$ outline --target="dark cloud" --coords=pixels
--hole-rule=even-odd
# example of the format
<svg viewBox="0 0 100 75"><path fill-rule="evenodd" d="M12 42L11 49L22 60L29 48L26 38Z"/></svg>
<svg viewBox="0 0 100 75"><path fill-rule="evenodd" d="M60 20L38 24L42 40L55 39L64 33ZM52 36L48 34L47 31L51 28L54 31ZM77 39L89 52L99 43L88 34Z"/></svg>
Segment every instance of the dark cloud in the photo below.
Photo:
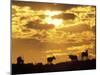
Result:
<svg viewBox="0 0 100 75"><path fill-rule="evenodd" d="M47 30L54 28L54 25L52 24L40 24L37 22L30 22L24 26L28 27L27 28L37 29L42 30L42 29Z"/></svg>
<svg viewBox="0 0 100 75"><path fill-rule="evenodd" d="M12 14L15 14L16 13L16 9L12 9Z"/></svg>
<svg viewBox="0 0 100 75"><path fill-rule="evenodd" d="M46 38L47 34L38 34L40 33L36 34L30 37L37 39L35 38L39 38L37 40L43 41L43 38Z"/></svg>
<svg viewBox="0 0 100 75"><path fill-rule="evenodd" d="M34 10L41 10L42 9L42 10L48 10L49 9L49 10L67 10L73 8L73 7L84 6L84 5L76 5L76 4L64 4L64 3L62 4L62 3L50 3L50 2L33 2L33 1L31 2L31 1L27 1L26 3L25 1L17 1L17 0L11 2L15 5L18 5L18 6L30 6L32 9L34 9ZM85 6L86 6L86 5ZM87 5L88 6L88 5Z"/></svg>
<svg viewBox="0 0 100 75"><path fill-rule="evenodd" d="M78 32L89 31L90 30L90 26L86 24L80 24L82 25L78 25L66 27L59 29L66 32L72 32L73 33Z"/></svg>
<svg viewBox="0 0 100 75"><path fill-rule="evenodd" d="M22 32L30 32L32 30L28 29L22 29Z"/></svg>
<svg viewBox="0 0 100 75"><path fill-rule="evenodd" d="M24 20L28 18L24 16L20 18L20 20Z"/></svg>
<svg viewBox="0 0 100 75"><path fill-rule="evenodd" d="M92 29L93 32L96 32L96 26L93 26Z"/></svg>
<svg viewBox="0 0 100 75"><path fill-rule="evenodd" d="M71 13L61 13L63 14L53 16L52 18L61 18L65 20L71 19L75 19L76 15L75 15Z"/></svg>
<svg viewBox="0 0 100 75"><path fill-rule="evenodd" d="M94 14L87 14L86 18L93 18L97 15Z"/></svg>

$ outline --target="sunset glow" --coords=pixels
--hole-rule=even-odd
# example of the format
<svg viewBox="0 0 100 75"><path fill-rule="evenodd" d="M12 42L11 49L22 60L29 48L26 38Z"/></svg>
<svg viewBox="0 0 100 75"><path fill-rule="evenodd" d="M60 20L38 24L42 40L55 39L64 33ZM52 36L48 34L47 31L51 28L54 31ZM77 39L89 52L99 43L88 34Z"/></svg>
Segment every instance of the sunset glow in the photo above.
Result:
<svg viewBox="0 0 100 75"><path fill-rule="evenodd" d="M70 54L76 54L77 56L86 49L90 50L89 51L89 54L91 58L95 58L95 44L96 40L95 36L95 32L96 22L95 24L96 19L95 14L96 16L96 10L95 6L80 6L82 5L77 6L67 5L66 3L66 6L62 5L59 4L59 8L55 6L57 5L51 4L50 6L52 7L50 8L45 5L44 6L39 6L32 4L31 6L30 4L22 5L20 3L16 3L12 5L12 39L13 41L12 46L13 52L12 57L13 61L11 62L16 63L16 60L17 56L23 56L25 59L25 63L30 62L30 60L37 63L40 62L47 63L46 58L48 57L55 56L59 59L55 60L55 64L56 63L69 60L69 58L65 58ZM51 6L55 5L54 6L54 7Z"/></svg>
<svg viewBox="0 0 100 75"><path fill-rule="evenodd" d="M50 17L61 14L63 12L61 11L54 11L46 10L45 12L44 10L44 14L49 16Z"/></svg>
<svg viewBox="0 0 100 75"><path fill-rule="evenodd" d="M46 17L44 21L48 24L52 24L57 27L58 26L62 25L63 24L63 20L61 19L53 19L48 17L47 19Z"/></svg>

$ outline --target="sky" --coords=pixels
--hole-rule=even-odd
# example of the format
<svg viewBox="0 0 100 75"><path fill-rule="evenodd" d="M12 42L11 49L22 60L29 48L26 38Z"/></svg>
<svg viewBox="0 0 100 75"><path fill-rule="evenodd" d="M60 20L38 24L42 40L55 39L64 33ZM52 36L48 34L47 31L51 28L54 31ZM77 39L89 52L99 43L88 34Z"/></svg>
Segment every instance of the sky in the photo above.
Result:
<svg viewBox="0 0 100 75"><path fill-rule="evenodd" d="M51 3L35 2L29 2L17 1L13 1L12 4L12 63L16 63L16 60L18 56L22 56L26 64L27 63L34 63L34 64L42 62L44 64L48 63L47 62L47 57L55 56L56 58L53 63L58 63L68 61L70 61L68 55L77 55L80 60L80 54L87 49L88 49L89 53L89 59L94 59L96 55L95 44L96 36L95 32L96 26L96 8L95 6L83 5L62 4Z"/></svg>

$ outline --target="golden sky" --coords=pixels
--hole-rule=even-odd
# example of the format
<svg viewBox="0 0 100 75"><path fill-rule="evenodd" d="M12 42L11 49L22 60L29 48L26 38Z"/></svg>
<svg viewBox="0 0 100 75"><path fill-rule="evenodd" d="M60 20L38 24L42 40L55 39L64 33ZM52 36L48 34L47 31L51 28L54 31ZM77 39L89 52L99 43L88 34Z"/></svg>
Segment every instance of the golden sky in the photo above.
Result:
<svg viewBox="0 0 100 75"><path fill-rule="evenodd" d="M61 62L69 60L68 55L71 54L75 54L79 56L80 53L86 49L90 50L89 51L90 58L95 58L95 31L96 25L95 21L96 17L96 10L95 6L81 5L62 4L45 3L31 2L20 2L14 1L12 5L12 62L15 63L16 63L16 59L18 56L22 56L24 58L25 62L26 63L31 62L36 63L41 62L46 63L46 58L51 55L55 55L57 59L56 58L55 63Z"/></svg>

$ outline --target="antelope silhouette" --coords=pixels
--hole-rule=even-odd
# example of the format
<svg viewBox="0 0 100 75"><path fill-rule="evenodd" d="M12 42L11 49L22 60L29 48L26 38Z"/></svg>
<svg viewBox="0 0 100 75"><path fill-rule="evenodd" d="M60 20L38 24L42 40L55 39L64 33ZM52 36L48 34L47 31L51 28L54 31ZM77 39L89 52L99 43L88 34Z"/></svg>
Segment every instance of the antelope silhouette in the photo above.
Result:
<svg viewBox="0 0 100 75"><path fill-rule="evenodd" d="M81 55L81 59L84 60L84 58L88 59L88 50L85 50L85 52L82 52Z"/></svg>
<svg viewBox="0 0 100 75"><path fill-rule="evenodd" d="M24 61L20 55L17 59L17 64L24 64Z"/></svg>
<svg viewBox="0 0 100 75"><path fill-rule="evenodd" d="M69 57L71 60L72 61L78 61L78 59L76 55L69 55Z"/></svg>
<svg viewBox="0 0 100 75"><path fill-rule="evenodd" d="M48 57L47 60L49 64L52 64L52 61L56 59L55 56L51 56L53 57Z"/></svg>

